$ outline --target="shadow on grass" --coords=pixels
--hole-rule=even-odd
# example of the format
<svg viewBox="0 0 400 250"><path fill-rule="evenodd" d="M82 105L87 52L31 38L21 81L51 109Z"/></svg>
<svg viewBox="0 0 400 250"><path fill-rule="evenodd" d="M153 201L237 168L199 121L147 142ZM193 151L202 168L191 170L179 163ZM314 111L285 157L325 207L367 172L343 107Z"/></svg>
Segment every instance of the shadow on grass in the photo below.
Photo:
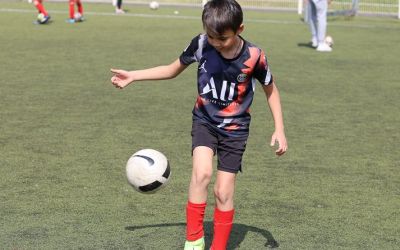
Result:
<svg viewBox="0 0 400 250"><path fill-rule="evenodd" d="M227 249L234 249L239 248L247 233L252 232L258 233L264 237L267 242L263 245L268 248L275 248L279 247L279 243L275 240L273 236L269 231L259 228L253 226L243 225L245 224L234 223L232 229L228 246ZM169 223L165 224L157 224L149 225L133 226L129 226L125 227L126 230L133 231L148 228L174 227L186 227L186 223ZM204 227L206 243L206 249L209 249L211 242L212 236L213 222L205 222Z"/></svg>
<svg viewBox="0 0 400 250"><path fill-rule="evenodd" d="M312 48L311 42L306 42L308 43L298 43L297 46L300 47L304 47L312 49L316 49L313 47Z"/></svg>

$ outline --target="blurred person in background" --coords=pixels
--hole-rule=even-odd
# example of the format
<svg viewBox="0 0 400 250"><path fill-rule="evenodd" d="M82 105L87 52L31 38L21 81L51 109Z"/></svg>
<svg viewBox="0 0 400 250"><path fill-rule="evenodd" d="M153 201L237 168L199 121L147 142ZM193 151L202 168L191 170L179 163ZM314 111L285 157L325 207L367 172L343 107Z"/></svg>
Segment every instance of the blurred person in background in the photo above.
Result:
<svg viewBox="0 0 400 250"><path fill-rule="evenodd" d="M327 27L327 18L328 4L328 0L308 0L307 8L307 12L308 16L307 21L308 21L312 37L311 39L312 47L316 48L317 51L324 52L331 52L332 48L325 42L326 31Z"/></svg>
<svg viewBox="0 0 400 250"><path fill-rule="evenodd" d="M122 0L113 0L113 6L115 6L115 13L118 14L124 14L125 12L122 8Z"/></svg>

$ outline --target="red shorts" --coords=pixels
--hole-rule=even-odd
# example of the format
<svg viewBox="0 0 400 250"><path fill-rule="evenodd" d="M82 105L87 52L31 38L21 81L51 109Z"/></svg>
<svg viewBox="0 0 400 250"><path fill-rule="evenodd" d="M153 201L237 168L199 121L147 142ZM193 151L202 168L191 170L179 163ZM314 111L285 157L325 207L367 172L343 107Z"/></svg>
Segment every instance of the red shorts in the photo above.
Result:
<svg viewBox="0 0 400 250"><path fill-rule="evenodd" d="M248 135L239 137L229 137L218 133L217 128L213 128L210 124L202 123L197 121L193 121L191 134L192 136L192 152L196 147L201 146L205 146L211 148L218 158L218 162L217 169L226 172L237 173L238 171L242 171L242 157L246 147Z"/></svg>

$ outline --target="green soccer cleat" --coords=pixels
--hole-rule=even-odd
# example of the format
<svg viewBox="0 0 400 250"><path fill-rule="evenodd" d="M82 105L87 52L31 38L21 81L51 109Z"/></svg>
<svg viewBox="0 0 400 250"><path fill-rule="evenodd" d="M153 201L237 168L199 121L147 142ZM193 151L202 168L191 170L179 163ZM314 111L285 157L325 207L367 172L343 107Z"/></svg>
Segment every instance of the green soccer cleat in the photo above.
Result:
<svg viewBox="0 0 400 250"><path fill-rule="evenodd" d="M205 244L204 237L201 238L195 241L186 241L185 244L184 250L204 250L205 248Z"/></svg>

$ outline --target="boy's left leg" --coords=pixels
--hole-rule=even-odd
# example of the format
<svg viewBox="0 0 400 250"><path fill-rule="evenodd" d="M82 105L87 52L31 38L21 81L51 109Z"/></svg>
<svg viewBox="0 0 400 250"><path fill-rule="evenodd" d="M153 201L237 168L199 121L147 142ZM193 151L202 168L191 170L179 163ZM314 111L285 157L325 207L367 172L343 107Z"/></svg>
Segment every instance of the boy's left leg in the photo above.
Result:
<svg viewBox="0 0 400 250"><path fill-rule="evenodd" d="M76 0L76 4L77 4L78 11L81 15L82 17L83 15L83 6L81 2L81 0Z"/></svg>
<svg viewBox="0 0 400 250"><path fill-rule="evenodd" d="M233 223L234 213L233 199L236 173L232 173L218 170L217 175L217 179L214 188L215 201L216 205L214 212L214 234L212 243L211 248L213 250L226 250L226 248Z"/></svg>
<svg viewBox="0 0 400 250"><path fill-rule="evenodd" d="M234 213L234 204L233 199L234 195L235 183L237 172L241 171L242 167L242 158L246 147L248 135L240 137L219 137L219 141L217 153L218 153L218 168L216 181L214 187L214 194L216 207L214 213L214 234L211 249L214 250L226 250L226 248L233 223Z"/></svg>

